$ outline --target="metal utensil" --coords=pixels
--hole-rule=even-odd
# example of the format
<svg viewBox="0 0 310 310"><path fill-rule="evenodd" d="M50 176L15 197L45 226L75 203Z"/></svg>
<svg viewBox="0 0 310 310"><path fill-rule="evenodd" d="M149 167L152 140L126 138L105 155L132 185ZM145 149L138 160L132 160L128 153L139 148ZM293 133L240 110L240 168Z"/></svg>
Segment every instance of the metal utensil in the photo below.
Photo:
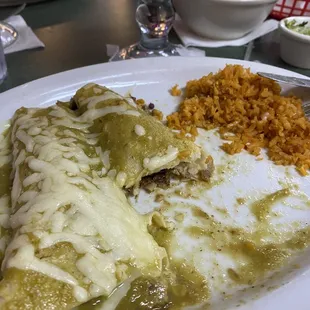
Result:
<svg viewBox="0 0 310 310"><path fill-rule="evenodd" d="M310 102L309 102L305 104L303 104L303 108L306 116L309 120L310 118Z"/></svg>
<svg viewBox="0 0 310 310"><path fill-rule="evenodd" d="M258 75L277 81L277 82L289 84L302 87L310 88L310 79L298 78L289 76L285 76L281 75L268 73L262 72L257 72ZM303 103L303 107L305 114L305 115L309 120L310 118L310 102L305 102L307 103Z"/></svg>
<svg viewBox="0 0 310 310"><path fill-rule="evenodd" d="M306 87L310 88L310 79L299 78L290 76L286 76L275 74L263 72L257 72L258 75L277 81L277 82L289 84L302 87Z"/></svg>

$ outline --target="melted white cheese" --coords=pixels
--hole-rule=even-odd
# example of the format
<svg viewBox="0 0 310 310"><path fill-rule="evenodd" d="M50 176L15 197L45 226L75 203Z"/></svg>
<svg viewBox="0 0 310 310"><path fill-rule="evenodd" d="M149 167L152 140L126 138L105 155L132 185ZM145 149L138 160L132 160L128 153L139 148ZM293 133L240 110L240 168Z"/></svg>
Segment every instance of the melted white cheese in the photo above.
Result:
<svg viewBox="0 0 310 310"><path fill-rule="evenodd" d="M106 91L103 95L98 96L94 96L81 101L80 102L81 105L87 105L88 110L89 109L93 109L96 108L96 105L101 102L104 101L114 99L122 99L122 97L110 91ZM97 92L93 91L98 94L98 90ZM102 92L100 89L100 93ZM97 87L96 89L98 89Z"/></svg>
<svg viewBox="0 0 310 310"><path fill-rule="evenodd" d="M107 170L110 166L109 151L95 158L87 156L84 147L96 149L85 142L90 138L87 129L91 125L84 122L79 134L80 143L76 144L58 134L57 124L67 127L63 130L70 131L78 122L70 117L66 118L63 112L57 113L60 107L56 107L51 111L57 111L41 119L41 124L48 122L48 126L37 124L39 128L44 127L37 136L28 134L24 120L31 121L31 114L37 110L28 110L27 117L21 116L14 121L13 133L15 178L12 193L14 199L14 212L11 216L10 223L16 234L6 251L2 269L13 267L26 270L33 270L73 286L75 298L81 302L100 295L109 295L118 284L117 274L121 274L124 279L128 276L122 262L128 262L145 273L156 275L160 274L162 258L166 255L164 250L158 246L148 232L146 218L137 214L129 204L123 192L107 177L99 177L95 171L91 171L91 164L101 164ZM39 248L46 248L68 241L81 256L75 265L84 277L83 283L79 283L75 277L56 265L41 260L35 256L35 248L27 236L28 232L39 238ZM126 176L124 172L117 173L114 169L109 171L109 175L116 178L120 185L125 182ZM28 176L21 180L19 175L20 165L24 165ZM24 189L31 184L31 190Z"/></svg>
<svg viewBox="0 0 310 310"><path fill-rule="evenodd" d="M78 118L78 121L83 122L91 122L97 119L106 115L115 113L121 115L141 116L140 112L132 109L132 107L136 108L136 105L132 103L132 100L126 100L122 97L112 91L108 90L104 88L100 88L87 85L88 88L93 87L94 93L100 95L93 96L85 99L81 97L77 99L80 106L87 106L87 110ZM116 105L107 106L102 108L96 108L98 103L103 102L109 100L116 100ZM124 103L122 105L121 99ZM105 92L102 95L101 92Z"/></svg>
<svg viewBox="0 0 310 310"><path fill-rule="evenodd" d="M144 168L148 169L149 171L153 171L157 169L166 165L176 159L178 155L179 151L177 148L170 146L168 146L166 153L162 156L155 156L151 158L146 158L143 160L143 164Z"/></svg>
<svg viewBox="0 0 310 310"><path fill-rule="evenodd" d="M135 110L126 110L128 111L117 113L120 115L127 115L139 117L141 116L141 113Z"/></svg>
<svg viewBox="0 0 310 310"><path fill-rule="evenodd" d="M16 132L16 137L23 143L24 143L27 152L33 152L34 142L33 138L24 131L22 130L18 130L20 131Z"/></svg>
<svg viewBox="0 0 310 310"><path fill-rule="evenodd" d="M68 273L59 268L54 265L36 258L34 254L34 246L28 243L26 245L19 247L16 254L11 258L8 261L6 268L13 268L13 267L25 270L37 271L50 277L55 279L75 286L78 284L77 280Z"/></svg>
<svg viewBox="0 0 310 310"><path fill-rule="evenodd" d="M114 180L117 174L117 173L116 169L112 169L108 172L107 176L108 174L108 177L112 179L113 180Z"/></svg>
<svg viewBox="0 0 310 310"><path fill-rule="evenodd" d="M44 179L44 175L40 173L34 173L24 179L23 184L24 187L27 187L35 183L37 183L43 179Z"/></svg>
<svg viewBox="0 0 310 310"><path fill-rule="evenodd" d="M37 127L38 126L34 126L30 128L29 127L28 134L32 136L37 135L41 133L41 128Z"/></svg>
<svg viewBox="0 0 310 310"><path fill-rule="evenodd" d="M95 94L101 94L102 92L102 90L100 88L94 87L93 90Z"/></svg>
<svg viewBox="0 0 310 310"><path fill-rule="evenodd" d="M127 178L127 174L125 172L121 171L116 175L116 182L118 186L122 188L123 187L125 183Z"/></svg>
<svg viewBox="0 0 310 310"><path fill-rule="evenodd" d="M5 250L9 239L8 236L4 236L0 238L0 250L3 254Z"/></svg>
<svg viewBox="0 0 310 310"><path fill-rule="evenodd" d="M96 291L90 292L93 296L107 295L106 296L110 294L117 285L117 281L115 275L116 268L112 254L108 253L104 255L102 255L98 258L93 256L92 253L86 253L77 263L77 267L82 273L87 275L93 284L94 282L97 287Z"/></svg>
<svg viewBox="0 0 310 310"><path fill-rule="evenodd" d="M138 125L135 125L134 129L136 134L139 136L141 136L145 135L146 132L143 126L136 124Z"/></svg>
<svg viewBox="0 0 310 310"><path fill-rule="evenodd" d="M9 222L10 209L9 206L10 203L9 198L7 195L5 195L0 198L0 226L4 228L4 229L8 229L10 227ZM2 237L0 234L0 238Z"/></svg>
<svg viewBox="0 0 310 310"><path fill-rule="evenodd" d="M110 168L110 151L108 150L104 151L102 155L101 154L102 151L100 147L100 156L102 160L104 166L108 171Z"/></svg>
<svg viewBox="0 0 310 310"><path fill-rule="evenodd" d="M106 116L106 115L116 113L123 112L127 111L127 106L124 104L120 104L122 105L113 106L109 106L99 109L90 109L88 110L79 117L79 120L83 122L90 122L95 120L96 119Z"/></svg>
<svg viewBox="0 0 310 310"><path fill-rule="evenodd" d="M11 162L12 160L11 150L10 145L10 139L9 134L5 135L0 135L0 167Z"/></svg>

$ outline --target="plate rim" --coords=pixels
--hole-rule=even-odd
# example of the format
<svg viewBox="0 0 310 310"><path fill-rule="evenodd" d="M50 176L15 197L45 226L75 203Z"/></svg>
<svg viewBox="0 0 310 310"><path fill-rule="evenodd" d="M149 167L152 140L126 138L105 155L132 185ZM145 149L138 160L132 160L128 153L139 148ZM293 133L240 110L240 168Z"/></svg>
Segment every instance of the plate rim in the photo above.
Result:
<svg viewBox="0 0 310 310"><path fill-rule="evenodd" d="M90 70L94 70L102 68L105 69L110 69L107 71L117 71L118 67L129 67L133 66L134 73L137 73L137 68L142 68L146 65L156 63L170 64L174 62L178 63L180 59L184 63L193 62L199 59L202 62L201 65L205 65L210 64L214 62L226 64L238 64L250 67L260 66L268 70L276 69L276 71L281 71L285 75L309 79L309 77L296 72L285 69L267 64L260 63L253 61L248 61L236 59L228 58L206 57L190 57L176 56L174 57L158 57L135 59L131 59L122 61L114 62L108 62L85 66L63 71L37 79L31 81L12 88L0 93L0 98L5 97L17 92L23 91L27 88L33 87L37 84L46 82L47 83L51 82L55 79L58 79L67 75L79 75ZM103 72L102 76L106 75ZM138 66L134 66L135 63Z"/></svg>
<svg viewBox="0 0 310 310"><path fill-rule="evenodd" d="M211 65L217 67L223 67L227 64L239 64L250 68L257 67L264 71L274 72L275 71L292 76L310 79L307 76L288 70L273 66L255 62L226 58L204 57L178 57L162 58L154 58L136 59L117 62L104 63L72 69L44 77L10 89L0 94L0 112L11 102L21 103L32 98L39 98L44 95L49 95L53 93L59 93L63 89L71 87L79 87L78 85L92 81L90 74L95 74L94 78L110 77L112 76L119 77L122 73L130 75L146 72L150 69L154 72L163 72L163 70L172 71L174 65L183 63L189 69L191 64L200 65L201 67ZM229 310L239 309L240 310L260 310L263 308L266 310L272 310L281 306L281 310L291 310L293 306L301 310L308 310L307 297L308 292L307 288L310 283L310 266L306 272L300 275L295 279L271 292L262 296L257 300L250 301L246 304L238 308L233 307L229 307ZM63 87L57 87L63 83ZM81 80L85 75L85 80Z"/></svg>

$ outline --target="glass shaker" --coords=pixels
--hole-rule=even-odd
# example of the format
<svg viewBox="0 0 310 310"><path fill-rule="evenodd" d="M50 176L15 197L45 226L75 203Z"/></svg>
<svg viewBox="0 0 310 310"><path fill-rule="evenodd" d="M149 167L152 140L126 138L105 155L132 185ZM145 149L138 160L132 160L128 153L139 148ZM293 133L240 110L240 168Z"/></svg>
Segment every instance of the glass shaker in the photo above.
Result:
<svg viewBox="0 0 310 310"><path fill-rule="evenodd" d="M109 60L112 61L116 61L134 58L139 58L161 56L165 57L170 56L179 56L176 46L170 43L168 39L168 35L172 27L175 16L172 0L139 0L136 12L136 22L138 23L141 33L140 42L137 43L122 49Z"/></svg>
<svg viewBox="0 0 310 310"><path fill-rule="evenodd" d="M7 68L4 54L4 50L1 40L0 41L0 84L2 83L5 78L7 74Z"/></svg>

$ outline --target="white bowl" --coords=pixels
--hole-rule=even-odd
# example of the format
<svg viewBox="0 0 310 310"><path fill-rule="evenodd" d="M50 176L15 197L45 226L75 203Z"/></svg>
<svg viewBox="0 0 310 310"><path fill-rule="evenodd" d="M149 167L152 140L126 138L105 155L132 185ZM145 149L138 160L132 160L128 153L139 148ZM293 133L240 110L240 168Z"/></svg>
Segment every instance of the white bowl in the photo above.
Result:
<svg viewBox="0 0 310 310"><path fill-rule="evenodd" d="M306 69L310 69L310 36L308 35L301 34L292 30L288 29L285 25L285 21L295 20L299 23L301 22L308 21L310 27L310 17L296 16L298 17L289 17L284 19L279 23L280 39L280 55L283 60L289 64L297 67Z"/></svg>
<svg viewBox="0 0 310 310"><path fill-rule="evenodd" d="M236 39L242 37L263 23L263 22L270 13L277 0L173 0L176 11L182 19L182 20L192 31L201 36L216 39L226 40L229 39Z"/></svg>

